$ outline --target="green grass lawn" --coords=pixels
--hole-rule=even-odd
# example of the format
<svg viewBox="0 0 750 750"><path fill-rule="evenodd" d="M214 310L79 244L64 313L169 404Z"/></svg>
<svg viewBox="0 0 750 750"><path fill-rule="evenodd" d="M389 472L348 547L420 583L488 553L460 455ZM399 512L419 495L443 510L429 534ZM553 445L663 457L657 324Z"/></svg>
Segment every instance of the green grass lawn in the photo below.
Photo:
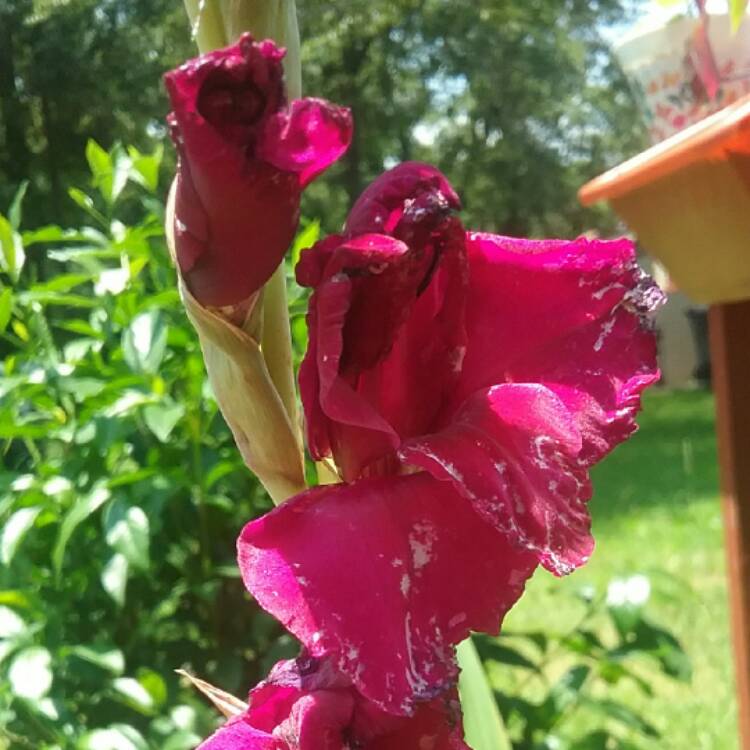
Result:
<svg viewBox="0 0 750 750"><path fill-rule="evenodd" d="M641 573L650 576L653 592L647 611L650 619L670 629L681 640L693 663L694 677L689 685L662 678L655 681L656 696L648 699L626 684L613 689L613 696L627 702L660 730L663 738L653 745L670 750L730 750L736 749L736 711L729 640L724 555L715 448L713 400L710 394L699 392L662 392L648 394L640 421L641 429L628 443L618 448L594 473L595 494L591 505L597 549L588 565L562 582L540 570L531 582L528 593L506 619L507 630L553 629L562 632L573 625L580 613L575 597L560 595L590 583L602 589L611 578Z"/></svg>

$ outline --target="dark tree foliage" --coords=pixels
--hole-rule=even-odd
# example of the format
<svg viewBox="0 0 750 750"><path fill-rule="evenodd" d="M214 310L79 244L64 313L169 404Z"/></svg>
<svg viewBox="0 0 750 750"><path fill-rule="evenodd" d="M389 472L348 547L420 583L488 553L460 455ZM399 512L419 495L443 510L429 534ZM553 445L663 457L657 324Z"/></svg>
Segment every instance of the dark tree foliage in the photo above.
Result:
<svg viewBox="0 0 750 750"><path fill-rule="evenodd" d="M521 3L508 0L298 0L302 30L305 91L352 106L356 124L355 139L345 161L311 190L304 205L308 215L320 218L326 230L336 229L364 185L391 163L415 157L435 162L448 174L464 198L468 225L514 234L574 234L589 228L611 231L613 218L608 212L582 210L574 195L581 183L643 146L642 133L627 87L601 37L601 28L624 20L626 0L530 0ZM164 138L163 118L167 108L160 74L194 52L181 4L172 0L0 0L0 205L6 205L21 180L31 179L26 212L31 226L53 219L64 222L74 214L61 186L82 181L80 155L89 136L105 144L118 140L146 147L153 137Z"/></svg>
<svg viewBox="0 0 750 750"><path fill-rule="evenodd" d="M182 6L172 0L0 0L0 205L6 206L21 180L31 180L26 210L29 225L54 220L64 222L73 220L75 207L66 197L64 187L84 180L81 157L88 137L107 144L118 140L146 147L153 136L163 137L163 118L168 108L161 85L161 72L193 53Z"/></svg>
<svg viewBox="0 0 750 750"><path fill-rule="evenodd" d="M334 226L365 183L393 161L414 158L430 159L446 172L464 198L467 223L488 230L514 234L574 234L589 228L611 230L611 214L581 210L574 194L583 182L642 147L642 131L626 84L601 37L601 27L623 21L626 12L622 0L531 0L523 3L504 0L405 0L383 3L362 0L306 0L300 5L304 44L304 80L307 91L349 104L355 112L356 137L335 182L314 188L309 199L310 211Z"/></svg>

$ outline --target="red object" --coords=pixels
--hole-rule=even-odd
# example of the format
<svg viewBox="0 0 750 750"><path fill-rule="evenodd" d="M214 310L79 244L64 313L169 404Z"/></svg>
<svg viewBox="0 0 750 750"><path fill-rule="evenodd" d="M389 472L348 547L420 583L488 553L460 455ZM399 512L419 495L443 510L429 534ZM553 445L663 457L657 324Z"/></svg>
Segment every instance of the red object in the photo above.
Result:
<svg viewBox="0 0 750 750"><path fill-rule="evenodd" d="M348 484L330 485L300 495L244 528L237 547L244 582L259 603L295 634L315 657L330 657L363 695L391 713L406 713L449 688L456 678L454 646L473 630L493 633L539 562L559 576L586 562L591 552L588 468L634 431L641 390L658 378L649 314L662 295L637 266L630 241L534 241L465 232L454 213L459 201L443 175L425 164L406 163L377 179L355 206L342 234L330 237L303 253L296 273L300 283L313 288L309 311L310 344L300 375L309 444L315 458L331 456Z"/></svg>
<svg viewBox="0 0 750 750"><path fill-rule="evenodd" d="M481 519L448 482L438 481L423 471L414 475L362 480L350 485L333 485L312 489L288 501L265 516L246 525L238 542L239 564L245 584L259 604L291 631L315 657L330 657L338 669L350 678L360 693L390 714L411 715L420 701L429 701L452 687L458 675L453 647L467 637L471 630L496 633L504 615L522 594L525 583L537 564L534 555L518 547Z"/></svg>
<svg viewBox="0 0 750 750"><path fill-rule="evenodd" d="M352 129L350 112L317 99L296 100L287 106L281 59L285 53L269 40L257 43L247 33L235 45L193 59L164 76L173 107L168 119L179 154L175 206L175 246L180 271L193 296L204 305L225 306L243 302L269 279L283 257L296 231L302 189L347 149Z"/></svg>
<svg viewBox="0 0 750 750"><path fill-rule="evenodd" d="M200 750L346 750L351 747L366 750L470 750L463 741L458 698L454 691L441 698L422 704L411 718L399 717L387 714L359 695L345 676L337 672L330 663L302 655L299 659L276 663L267 678L250 692L248 710L230 720L200 746Z"/></svg>

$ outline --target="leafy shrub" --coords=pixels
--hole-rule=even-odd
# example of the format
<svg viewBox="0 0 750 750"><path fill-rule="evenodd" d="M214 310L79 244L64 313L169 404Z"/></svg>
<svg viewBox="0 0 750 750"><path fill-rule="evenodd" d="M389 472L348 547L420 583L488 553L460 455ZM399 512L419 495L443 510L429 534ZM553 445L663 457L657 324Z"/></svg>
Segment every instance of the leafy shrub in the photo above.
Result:
<svg viewBox="0 0 750 750"><path fill-rule="evenodd" d="M148 154L116 146L108 152L90 141L86 153L92 179L89 188L68 191L86 219L77 230L53 225L22 231L23 185L0 224L0 455L0 747L99 750L186 750L213 729L218 717L173 671L180 666L241 697L278 658L295 653L295 644L244 593L235 562L234 541L243 523L271 507L268 499L243 464L208 389L197 339L181 308L163 233L163 204L158 190L161 150ZM509 633L498 639L476 639L484 659L530 676L514 690L496 694L516 748L629 748L627 733L654 736L655 730L626 706L601 697L599 688L630 678L646 693L652 686L630 660L647 653L662 672L685 679L690 667L673 636L644 619L640 606L591 599L581 624L571 634ZM306 348L306 291L294 285L290 271L290 309L297 359ZM574 743L565 734L570 716L591 713L596 729ZM309 223L299 235L290 259L318 238L318 223ZM550 685L544 675L561 659L568 665L562 678ZM525 686L543 685L541 701L527 697ZM604 635L592 629L604 612Z"/></svg>
<svg viewBox="0 0 750 750"><path fill-rule="evenodd" d="M599 595L592 589L585 589L578 594L583 603L583 613L575 626L567 632L556 634L553 629L535 632L506 631L498 638L475 637L475 644L487 667L494 661L513 673L509 686L495 692L497 703L506 723L514 750L639 750L644 740L651 748L660 735L656 727L627 705L612 698L612 687L627 681L648 697L654 694L653 680L656 674L687 682L691 677L691 663L677 639L667 630L650 621L643 610L651 594L649 579L639 574L629 578L612 580L605 595Z"/></svg>
<svg viewBox="0 0 750 750"><path fill-rule="evenodd" d="M213 726L214 715L173 672L181 665L239 695L261 675L279 643L280 628L245 597L235 564L234 541L243 523L269 507L269 502L243 465L206 385L199 346L182 310L164 240L162 202L157 196L161 150L148 154L116 147L108 153L91 141L87 149L93 192L71 187L69 194L85 215L85 226L71 231L52 225L28 233L21 230L23 188L0 224L4 286L0 292L0 352L5 357L0 379L0 521L0 727L18 747L143 748L189 748Z"/></svg>

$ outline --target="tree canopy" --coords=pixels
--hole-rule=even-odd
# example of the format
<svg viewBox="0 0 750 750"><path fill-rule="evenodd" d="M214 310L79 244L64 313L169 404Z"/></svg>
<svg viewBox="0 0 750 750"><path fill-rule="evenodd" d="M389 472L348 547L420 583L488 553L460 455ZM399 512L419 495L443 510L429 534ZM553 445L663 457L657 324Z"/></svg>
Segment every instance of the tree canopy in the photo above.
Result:
<svg viewBox="0 0 750 750"><path fill-rule="evenodd" d="M612 230L611 214L581 209L574 196L579 184L642 147L642 131L627 86L601 37L601 29L625 18L625 0L530 0L522 3L500 0L394 0L385 4L362 0L299 0L305 91L352 107L357 131L349 153L339 168L309 191L304 210L331 231L341 224L348 207L368 181L396 161L415 158L435 162L455 184L465 203L468 225L513 234L574 234L587 229ZM163 72L194 52L182 6L170 0L0 0L0 205L7 205L21 180L30 179L26 211L30 224L66 220L73 208L61 187L84 179L80 156L89 137L108 144L119 140L147 147L149 140L166 138L163 119L168 107L160 79Z"/></svg>

